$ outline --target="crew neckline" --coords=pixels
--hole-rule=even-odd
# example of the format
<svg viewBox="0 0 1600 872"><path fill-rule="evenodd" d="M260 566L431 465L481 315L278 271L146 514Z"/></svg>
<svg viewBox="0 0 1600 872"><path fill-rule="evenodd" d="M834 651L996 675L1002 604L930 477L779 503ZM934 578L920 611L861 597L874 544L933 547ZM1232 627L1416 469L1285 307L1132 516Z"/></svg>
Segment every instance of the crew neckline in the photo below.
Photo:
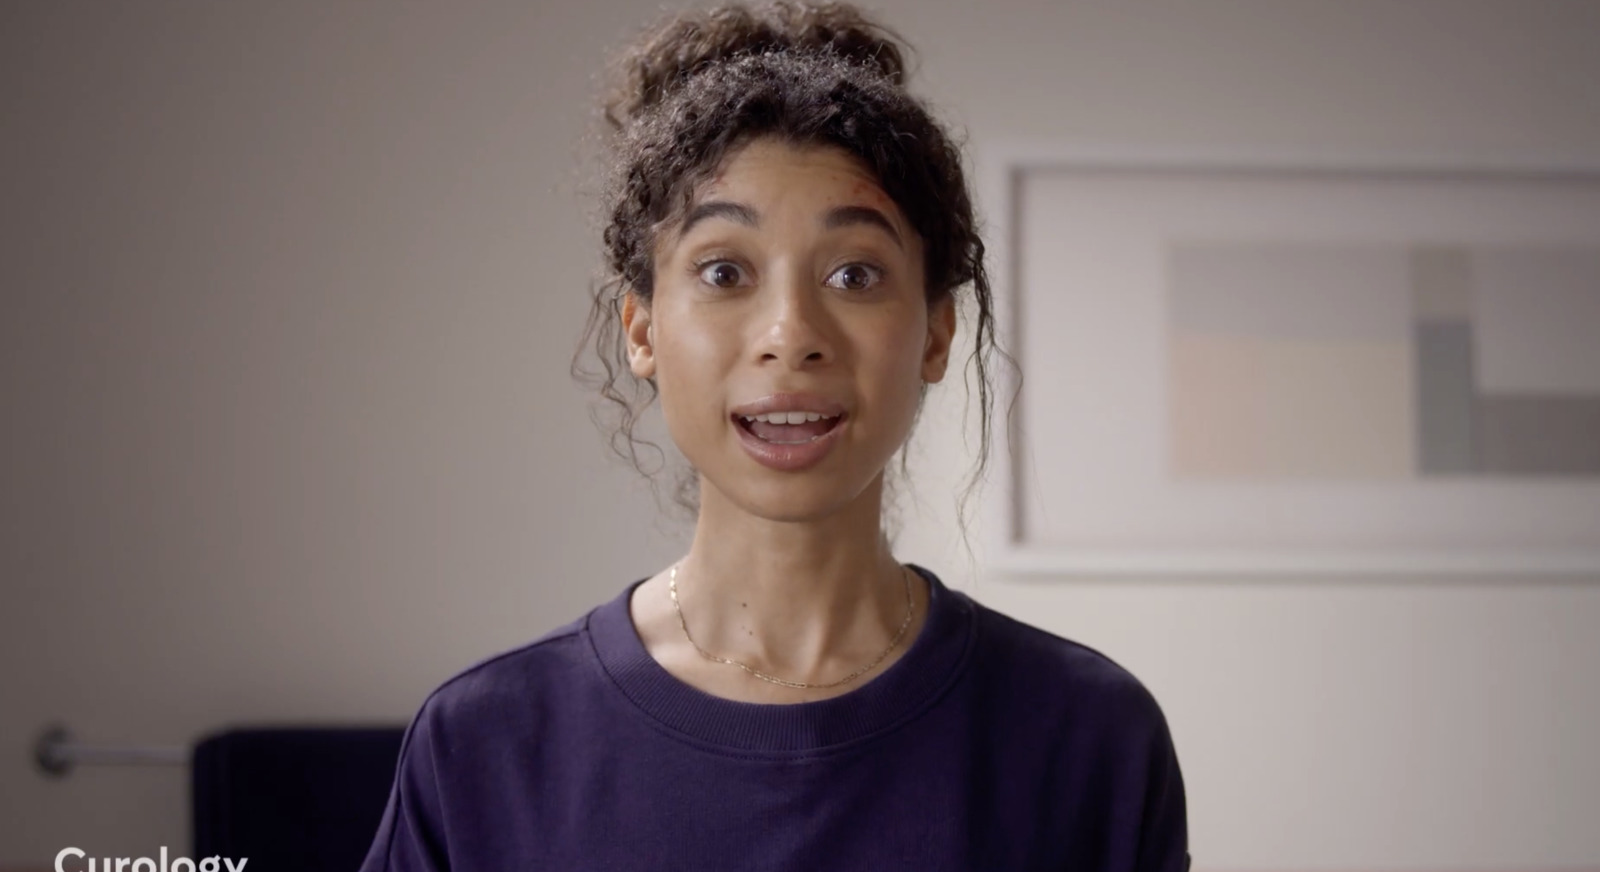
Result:
<svg viewBox="0 0 1600 872"><path fill-rule="evenodd" d="M670 673L649 654L633 623L630 611L631 594L648 578L633 580L613 599L593 609L585 627L599 663L620 691L644 714L689 739L735 751L779 754L812 753L836 748L884 732L915 716L934 701L958 676L969 655L974 627L972 600L944 585L936 574L915 564L907 564L929 584L928 616L908 650L889 667L851 691L828 699L796 703L753 703L722 698L690 685Z"/></svg>

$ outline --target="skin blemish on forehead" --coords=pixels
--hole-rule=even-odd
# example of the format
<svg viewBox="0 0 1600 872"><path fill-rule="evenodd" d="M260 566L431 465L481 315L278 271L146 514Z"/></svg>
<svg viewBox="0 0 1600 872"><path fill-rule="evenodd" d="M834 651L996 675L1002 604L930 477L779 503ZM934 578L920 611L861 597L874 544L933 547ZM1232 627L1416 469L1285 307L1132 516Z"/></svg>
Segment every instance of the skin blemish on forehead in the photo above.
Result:
<svg viewBox="0 0 1600 872"><path fill-rule="evenodd" d="M858 169L850 175L850 196L876 206L896 223L903 226L904 222L900 220L899 208L877 180L866 176L865 171Z"/></svg>

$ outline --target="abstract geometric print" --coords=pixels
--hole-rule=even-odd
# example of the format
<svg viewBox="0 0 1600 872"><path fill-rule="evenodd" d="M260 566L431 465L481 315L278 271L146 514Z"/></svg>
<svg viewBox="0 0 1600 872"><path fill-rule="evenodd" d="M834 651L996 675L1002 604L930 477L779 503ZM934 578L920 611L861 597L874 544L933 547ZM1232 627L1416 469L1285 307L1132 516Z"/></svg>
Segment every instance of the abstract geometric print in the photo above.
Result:
<svg viewBox="0 0 1600 872"><path fill-rule="evenodd" d="M1174 242L1167 248L1168 432L1170 471L1173 478L1215 480L1384 480L1470 476L1600 476L1600 249L1426 244L1388 246L1362 243L1214 242Z"/></svg>

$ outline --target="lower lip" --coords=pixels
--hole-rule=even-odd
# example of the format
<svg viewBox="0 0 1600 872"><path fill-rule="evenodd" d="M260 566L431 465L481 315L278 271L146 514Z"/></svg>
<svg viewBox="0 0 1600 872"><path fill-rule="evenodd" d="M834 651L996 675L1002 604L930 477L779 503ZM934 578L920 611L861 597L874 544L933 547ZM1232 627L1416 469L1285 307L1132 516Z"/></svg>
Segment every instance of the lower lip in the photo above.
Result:
<svg viewBox="0 0 1600 872"><path fill-rule="evenodd" d="M772 443L759 438L736 421L730 422L737 432L742 445L748 454L759 463L771 469L782 471L796 471L805 469L818 463L831 451L848 421L848 417L841 417L838 423L827 433L808 442L792 444Z"/></svg>

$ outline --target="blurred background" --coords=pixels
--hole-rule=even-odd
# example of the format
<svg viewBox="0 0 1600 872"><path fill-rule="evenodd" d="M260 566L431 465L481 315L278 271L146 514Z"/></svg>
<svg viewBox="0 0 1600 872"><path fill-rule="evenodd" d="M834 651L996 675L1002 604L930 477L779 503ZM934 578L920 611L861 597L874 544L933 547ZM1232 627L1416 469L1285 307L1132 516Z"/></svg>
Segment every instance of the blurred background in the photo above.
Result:
<svg viewBox="0 0 1600 872"><path fill-rule="evenodd" d="M85 766L51 779L32 760L38 732L59 721L84 742L182 747L231 724L405 724L432 688L461 669L573 619L679 554L689 528L660 516L647 485L608 457L584 392L567 375L598 259L590 133L604 58L664 8L644 2L309 3L11 2L0 5L0 405L0 869L45 868L69 844L103 857L185 854L193 833L186 766ZM1600 577L1507 575L1465 578L1152 575L1095 579L1006 574L970 557L955 534L955 493L971 457L952 427L966 396L950 381L922 426L898 552L991 606L1109 653L1153 690L1170 720L1187 784L1195 870L1507 870L1600 869ZM1397 154L1600 167L1600 4L1541 0L1202 0L1140 3L898 0L868 4L919 50L913 85L966 138L975 167L1016 144L1296 155Z"/></svg>

